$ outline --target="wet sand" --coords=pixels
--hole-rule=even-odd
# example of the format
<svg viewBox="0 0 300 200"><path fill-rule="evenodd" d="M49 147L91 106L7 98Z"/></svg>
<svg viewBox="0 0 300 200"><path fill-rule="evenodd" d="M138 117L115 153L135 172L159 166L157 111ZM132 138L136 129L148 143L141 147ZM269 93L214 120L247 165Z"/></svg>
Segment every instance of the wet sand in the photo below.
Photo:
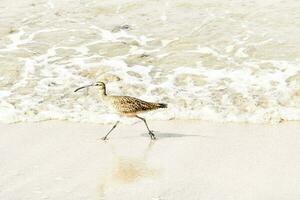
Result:
<svg viewBox="0 0 300 200"><path fill-rule="evenodd" d="M0 199L7 200L39 200L43 199L68 200L132 199L155 200L209 200L214 199L269 200L295 200L300 198L300 138L299 134L300 124L295 122L283 123L275 125L235 124L221 124L197 121L148 121L151 128L157 131L158 140L151 142L142 123L131 125L121 124L113 133L109 141L98 140L110 129L111 125L105 125L50 121L50 122L10 124L0 124L0 154L1 158L0 171Z"/></svg>

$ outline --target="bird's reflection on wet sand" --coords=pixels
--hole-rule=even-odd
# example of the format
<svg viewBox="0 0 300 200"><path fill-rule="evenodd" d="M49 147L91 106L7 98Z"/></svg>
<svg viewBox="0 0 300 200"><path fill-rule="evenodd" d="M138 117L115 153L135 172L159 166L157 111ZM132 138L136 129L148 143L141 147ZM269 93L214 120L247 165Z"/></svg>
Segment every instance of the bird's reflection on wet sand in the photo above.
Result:
<svg viewBox="0 0 300 200"><path fill-rule="evenodd" d="M110 150L112 158L111 159L111 164L109 167L100 179L99 190L101 196L104 197L106 189L116 188L114 187L124 186L124 184L130 184L147 179L154 179L160 175L160 169L153 166L149 163L149 156L151 156L151 150L156 142L157 141L150 140L146 146L142 147L145 150L141 150L139 155L132 156L126 153L125 156L122 146L118 146L112 142L106 142L105 145L107 145ZM142 148L138 147L133 147L137 152ZM123 145L123 147L129 145L129 142Z"/></svg>

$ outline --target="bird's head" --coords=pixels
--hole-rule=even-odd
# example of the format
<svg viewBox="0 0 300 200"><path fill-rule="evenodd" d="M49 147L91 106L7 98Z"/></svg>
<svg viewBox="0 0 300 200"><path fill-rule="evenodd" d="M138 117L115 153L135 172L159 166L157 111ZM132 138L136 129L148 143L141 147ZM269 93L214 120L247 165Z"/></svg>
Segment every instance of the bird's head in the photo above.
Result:
<svg viewBox="0 0 300 200"><path fill-rule="evenodd" d="M100 81L97 81L97 82L93 84L87 85L77 88L74 92L76 92L82 89L87 88L92 86L96 86L97 87L101 90L105 90L105 83Z"/></svg>
<svg viewBox="0 0 300 200"><path fill-rule="evenodd" d="M105 89L105 83L100 81L98 81L93 85L99 87L99 89Z"/></svg>

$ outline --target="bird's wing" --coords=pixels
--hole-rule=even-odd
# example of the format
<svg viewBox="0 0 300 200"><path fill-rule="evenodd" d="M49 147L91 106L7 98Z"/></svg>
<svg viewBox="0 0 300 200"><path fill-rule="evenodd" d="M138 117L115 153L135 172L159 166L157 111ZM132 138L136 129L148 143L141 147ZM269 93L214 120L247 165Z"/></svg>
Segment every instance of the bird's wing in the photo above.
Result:
<svg viewBox="0 0 300 200"><path fill-rule="evenodd" d="M135 113L145 111L152 110L157 108L156 104L154 103L147 102L133 97L127 96L116 96L113 101L114 101L114 106L117 110L118 111L122 113Z"/></svg>

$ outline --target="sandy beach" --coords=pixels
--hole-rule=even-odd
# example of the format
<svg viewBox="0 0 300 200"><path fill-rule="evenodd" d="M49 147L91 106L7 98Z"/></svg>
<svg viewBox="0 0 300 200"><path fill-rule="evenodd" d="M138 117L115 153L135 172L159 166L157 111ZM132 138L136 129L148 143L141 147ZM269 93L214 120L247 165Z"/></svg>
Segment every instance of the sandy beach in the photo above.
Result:
<svg viewBox="0 0 300 200"><path fill-rule="evenodd" d="M170 200L209 200L213 199L232 200L295 200L300 198L300 138L299 134L300 124L296 122L283 123L275 125L235 124L224 124L196 121L149 121L150 125L158 137L157 141L151 141L145 131L142 123L131 125L121 124L114 132L109 140L104 142L100 139L112 125L89 124L55 121L50 122L9 124L0 124L0 154L1 158L0 171L0 200L39 200L43 199L64 200L113 200L117 199Z"/></svg>
<svg viewBox="0 0 300 200"><path fill-rule="evenodd" d="M160 0L138 0L0 0L0 200L300 200L300 11L300 1L290 0ZM144 124L138 119L121 119L121 123L112 134L109 141L100 140L121 117L112 113L110 107L115 107L119 113L134 115L150 108L148 104L136 99L115 97L108 101L107 95L136 97L148 102L156 102L155 107L166 108L143 114L159 139L151 141ZM75 89L85 85L95 85L74 93Z"/></svg>

